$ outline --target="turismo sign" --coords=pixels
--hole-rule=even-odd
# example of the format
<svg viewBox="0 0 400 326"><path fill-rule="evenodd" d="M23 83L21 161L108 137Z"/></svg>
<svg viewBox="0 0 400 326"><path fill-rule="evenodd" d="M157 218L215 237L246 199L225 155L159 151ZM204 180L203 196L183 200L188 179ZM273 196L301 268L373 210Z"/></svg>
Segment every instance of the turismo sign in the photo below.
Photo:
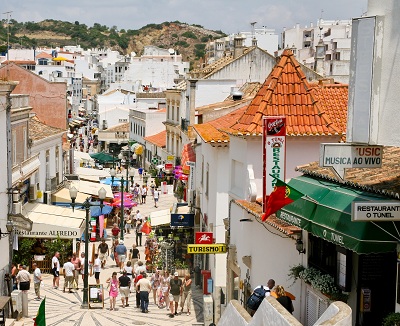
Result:
<svg viewBox="0 0 400 326"><path fill-rule="evenodd" d="M344 168L376 168L381 167L382 161L383 148L380 146L367 146L347 144L322 143L320 149L320 160L319 165L322 167L331 167L337 175L343 180L344 178Z"/></svg>
<svg viewBox="0 0 400 326"><path fill-rule="evenodd" d="M187 253L190 254L215 254L226 253L226 245L224 244L209 244L205 245L199 244L188 244L187 247Z"/></svg>
<svg viewBox="0 0 400 326"><path fill-rule="evenodd" d="M400 221L400 201L389 201L387 202L352 202L352 221Z"/></svg>

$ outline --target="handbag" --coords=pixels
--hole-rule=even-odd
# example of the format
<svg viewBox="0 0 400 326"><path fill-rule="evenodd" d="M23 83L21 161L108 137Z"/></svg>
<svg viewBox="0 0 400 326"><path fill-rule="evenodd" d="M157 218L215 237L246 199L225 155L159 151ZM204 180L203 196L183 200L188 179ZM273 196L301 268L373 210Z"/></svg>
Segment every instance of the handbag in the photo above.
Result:
<svg viewBox="0 0 400 326"><path fill-rule="evenodd" d="M76 280L77 279L74 279L72 284L72 288L75 289L79 288L78 287Z"/></svg>

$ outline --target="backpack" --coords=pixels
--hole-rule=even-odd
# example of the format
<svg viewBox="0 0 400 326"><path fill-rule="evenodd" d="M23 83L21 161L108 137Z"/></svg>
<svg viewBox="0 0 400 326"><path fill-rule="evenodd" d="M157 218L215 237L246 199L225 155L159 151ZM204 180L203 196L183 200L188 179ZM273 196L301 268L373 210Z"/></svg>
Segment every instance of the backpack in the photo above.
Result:
<svg viewBox="0 0 400 326"><path fill-rule="evenodd" d="M253 310L257 310L265 296L266 293L271 291L269 289L267 290L263 287L265 286L261 286L260 288L255 289L248 299L247 302L247 307Z"/></svg>

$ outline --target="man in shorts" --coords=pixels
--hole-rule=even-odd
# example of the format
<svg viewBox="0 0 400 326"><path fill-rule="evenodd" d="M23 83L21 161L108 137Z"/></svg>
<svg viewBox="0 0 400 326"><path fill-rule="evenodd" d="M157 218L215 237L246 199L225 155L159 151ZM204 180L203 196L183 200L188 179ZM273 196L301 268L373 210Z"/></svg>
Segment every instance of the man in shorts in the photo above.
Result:
<svg viewBox="0 0 400 326"><path fill-rule="evenodd" d="M101 261L101 268L104 268L106 263L107 258L109 255L109 247L107 243L106 244L104 237L98 247L98 252L99 258Z"/></svg>
<svg viewBox="0 0 400 326"><path fill-rule="evenodd" d="M122 304L122 308L127 307L129 306L128 302L130 291L131 280L130 279L127 275L127 271L125 269L123 272L123 275L119 277L119 287L121 296Z"/></svg>
<svg viewBox="0 0 400 326"><path fill-rule="evenodd" d="M74 277L74 269L75 269L74 265L71 261L71 257L69 255L67 262L64 263L63 267L64 283L63 292L65 293L66 288L68 288L70 294L72 292Z"/></svg>
<svg viewBox="0 0 400 326"><path fill-rule="evenodd" d="M124 264L126 260L127 256L127 249L125 245L124 244L123 240L120 240L118 245L117 245L115 250L118 255L120 266L120 272L122 272L124 268Z"/></svg>
<svg viewBox="0 0 400 326"><path fill-rule="evenodd" d="M178 312L178 306L179 300L182 295L182 280L177 276L179 276L178 272L174 272L174 278L170 280L170 308L171 312L170 317L175 317L173 316L178 315L177 310Z"/></svg>
<svg viewBox="0 0 400 326"><path fill-rule="evenodd" d="M59 277L60 265L59 260L60 254L61 253L57 252L54 255L53 259L52 257L52 265L53 283L53 287L54 289L58 289L59 285Z"/></svg>

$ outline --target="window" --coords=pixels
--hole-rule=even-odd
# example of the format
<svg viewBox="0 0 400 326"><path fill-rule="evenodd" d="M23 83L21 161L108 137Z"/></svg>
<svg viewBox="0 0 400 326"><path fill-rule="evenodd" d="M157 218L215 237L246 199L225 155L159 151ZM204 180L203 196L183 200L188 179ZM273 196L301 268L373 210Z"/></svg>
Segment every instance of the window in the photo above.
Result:
<svg viewBox="0 0 400 326"><path fill-rule="evenodd" d="M46 179L47 181L50 177L50 152L48 149L46 152Z"/></svg>
<svg viewBox="0 0 400 326"><path fill-rule="evenodd" d="M17 155L16 138L16 133L15 129L12 133L12 163L13 165L17 163Z"/></svg>
<svg viewBox="0 0 400 326"><path fill-rule="evenodd" d="M208 199L209 189L209 163L207 163L206 168L206 172L205 170L206 176L205 192L205 194Z"/></svg>
<svg viewBox="0 0 400 326"><path fill-rule="evenodd" d="M23 160L26 160L27 158L27 150L28 146L27 133L27 128L25 127L23 127Z"/></svg>
<svg viewBox="0 0 400 326"><path fill-rule="evenodd" d="M60 158L59 155L59 148L57 145L56 150L56 154L55 152L56 158L56 173L60 172L59 171ZM58 180L57 181L58 183Z"/></svg>

